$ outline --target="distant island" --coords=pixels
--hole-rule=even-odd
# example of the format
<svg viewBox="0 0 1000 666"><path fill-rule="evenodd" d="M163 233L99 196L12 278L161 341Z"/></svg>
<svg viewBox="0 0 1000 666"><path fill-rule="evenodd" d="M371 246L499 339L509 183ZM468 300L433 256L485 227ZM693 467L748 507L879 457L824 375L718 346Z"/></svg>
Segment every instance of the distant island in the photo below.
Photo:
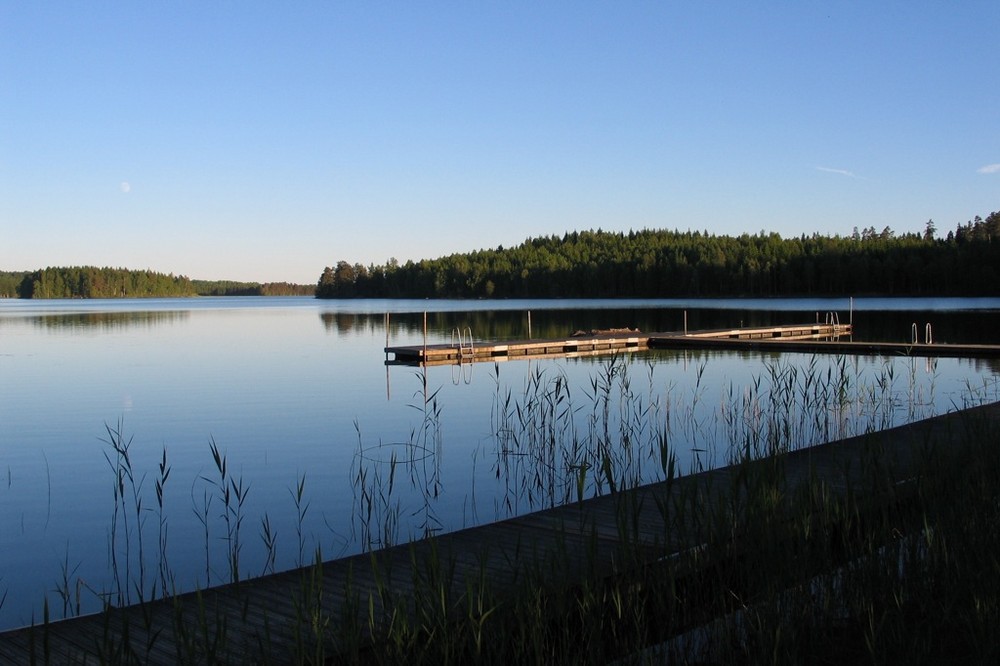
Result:
<svg viewBox="0 0 1000 666"><path fill-rule="evenodd" d="M775 233L744 234L737 237L713 235L707 232L651 230L621 232L588 231L528 239L513 249L500 247L422 261L369 266L341 261L322 270L316 289L317 298L612 298L838 296L846 295L941 296L1000 296L1000 212L993 212L984 219L978 216L938 239L933 221L928 221L923 233L895 234L890 228L857 230L847 237L812 235L785 239Z"/></svg>
<svg viewBox="0 0 1000 666"><path fill-rule="evenodd" d="M27 272L0 271L0 297L28 299L180 297L209 296L267 296L314 295L316 286L287 283L269 283L193 280L187 277L144 270L132 270L121 268L83 266L79 267L53 267Z"/></svg>

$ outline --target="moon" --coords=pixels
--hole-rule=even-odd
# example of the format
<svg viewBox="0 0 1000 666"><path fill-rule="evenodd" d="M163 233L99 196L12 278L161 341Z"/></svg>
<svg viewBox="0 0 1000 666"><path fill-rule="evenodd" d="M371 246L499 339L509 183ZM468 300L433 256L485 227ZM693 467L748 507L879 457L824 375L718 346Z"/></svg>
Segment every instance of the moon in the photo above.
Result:
<svg viewBox="0 0 1000 666"><path fill-rule="evenodd" d="M130 192L131 188L130 183L126 181L122 181L120 184L120 189L122 193L127 194Z"/></svg>

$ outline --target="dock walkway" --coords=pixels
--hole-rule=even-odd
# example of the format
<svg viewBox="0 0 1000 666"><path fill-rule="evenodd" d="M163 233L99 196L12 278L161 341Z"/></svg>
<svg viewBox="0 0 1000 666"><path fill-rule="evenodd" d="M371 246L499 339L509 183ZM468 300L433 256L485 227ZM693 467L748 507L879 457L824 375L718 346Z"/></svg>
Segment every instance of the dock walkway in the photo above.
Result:
<svg viewBox="0 0 1000 666"><path fill-rule="evenodd" d="M680 332L628 333L596 333L562 338L503 341L468 341L463 344L441 344L386 346L384 352L394 356L385 363L389 365L446 365L532 358L573 357L614 353L625 353L643 349L680 349L757 350L827 354L970 358L1000 358L1000 345L904 342L866 342L852 340L853 328L851 324L797 324L762 327L747 327Z"/></svg>
<svg viewBox="0 0 1000 666"><path fill-rule="evenodd" d="M508 341L476 341L470 340L441 344L386 346L385 353L394 355L389 364L421 364L432 365L490 361L519 358L535 358L549 356L567 356L625 351L647 348L680 337L685 337L691 340L803 340L839 337L852 334L850 325L816 323L776 326L661 333L621 332L593 332L551 339L532 339Z"/></svg>
<svg viewBox="0 0 1000 666"><path fill-rule="evenodd" d="M242 663L264 659L277 663L291 661L303 645L302 627L325 626L333 638L336 627L357 626L364 634L370 612L377 616L387 595L404 599L417 593L434 572L445 572L453 599L461 599L470 583L486 579L499 600L512 593L531 571L544 571L550 586L570 585L584 575L612 577L637 564L661 562L697 550L710 538L696 520L677 520L668 507L697 505L706 511L730 498L742 468L728 467L649 485L382 550L331 561L314 566L134 606L0 634L0 663L98 664L132 655L140 663L169 664L202 660ZM781 459L789 494L799 484L819 479L833 495L856 493L865 458L877 448L886 478L894 488L912 477L928 444L944 449L961 443L971 419L995 432L1000 426L1000 402L875 433L785 454ZM627 526L619 517L627 506ZM335 637L328 649L338 649Z"/></svg>
<svg viewBox="0 0 1000 666"><path fill-rule="evenodd" d="M945 357L950 358L1000 358L1000 345L977 344L870 342L834 339L792 340L775 338L767 339L748 339L700 338L672 335L661 336L653 335L648 341L648 347L662 349L681 349L690 348L705 349L756 350L760 351L879 356Z"/></svg>

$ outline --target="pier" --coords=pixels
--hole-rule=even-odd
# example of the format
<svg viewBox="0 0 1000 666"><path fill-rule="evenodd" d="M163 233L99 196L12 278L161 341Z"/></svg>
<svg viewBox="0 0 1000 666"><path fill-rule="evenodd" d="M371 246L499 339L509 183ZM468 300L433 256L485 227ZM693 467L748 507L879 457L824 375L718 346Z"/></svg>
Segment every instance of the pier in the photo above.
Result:
<svg viewBox="0 0 1000 666"><path fill-rule="evenodd" d="M431 365L452 364L462 362L481 362L522 357L559 357L590 353L606 353L644 348L648 346L648 336L630 335L598 334L576 337L569 337L558 339L535 339L504 342L475 342L463 346L456 344L434 344L423 346L408 346L386 347L385 352L394 356L390 363L406 365L422 364Z"/></svg>
<svg viewBox="0 0 1000 666"><path fill-rule="evenodd" d="M474 341L470 335L460 336L453 343L398 346L385 346L385 353L394 356L387 363L405 365L434 365L491 361L520 358L531 358L624 352L658 346L667 347L675 338L688 338L695 345L699 341L733 341L767 340L802 341L849 336L852 331L851 324L807 324L665 333L622 332L618 331L606 332L597 331L552 339L534 339L507 341Z"/></svg>
<svg viewBox="0 0 1000 666"><path fill-rule="evenodd" d="M730 350L745 350L826 354L955 358L1000 358L1000 345L977 344L868 342L830 339L826 340L745 339L694 338L682 336L668 335L651 337L648 343L649 347L663 349L683 349L688 348Z"/></svg>
<svg viewBox="0 0 1000 666"><path fill-rule="evenodd" d="M928 453L958 451L972 438L1000 429L1000 403L931 418L901 427L783 454L777 457L681 477L377 551L321 563L296 570L81 617L0 633L0 663L289 663L313 653L313 642L332 660L343 654L345 637L355 636L354 657L384 629L390 600L400 601L391 611L414 612L410 599L432 592L463 613L472 591L488 587L492 604L511 600L527 581L539 584L538 594L571 594L582 579L613 581L627 576L670 576L675 589L693 591L710 582L720 561L744 558L754 547L753 530L770 529L738 507L751 469L759 469L764 480L774 470L781 470L775 496L789 507L802 506L795 500L801 487L812 488L835 501L858 502L847 527L905 505L918 496L913 481L936 470ZM698 595L692 593L675 627L701 626L728 610L724 608L699 606ZM723 531L705 517L727 514L734 522ZM806 546L827 550L825 540Z"/></svg>
<svg viewBox="0 0 1000 666"><path fill-rule="evenodd" d="M700 349L784 352L851 355L971 358L1000 358L1000 345L926 342L915 340L908 342L871 342L852 340L853 325L822 323L655 333L605 333L597 332L561 338L502 341L475 341L470 338L459 343L395 346L386 346L387 365L450 365L535 358L569 358L614 353L624 353L646 349Z"/></svg>

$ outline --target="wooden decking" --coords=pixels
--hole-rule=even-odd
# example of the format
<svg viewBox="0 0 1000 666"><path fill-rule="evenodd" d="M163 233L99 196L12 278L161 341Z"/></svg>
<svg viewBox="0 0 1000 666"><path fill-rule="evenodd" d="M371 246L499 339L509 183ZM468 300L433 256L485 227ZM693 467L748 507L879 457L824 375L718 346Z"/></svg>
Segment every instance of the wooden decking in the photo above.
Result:
<svg viewBox="0 0 1000 666"><path fill-rule="evenodd" d="M103 663L129 652L139 663L164 664L195 661L241 663L264 660L279 663L292 661L306 631L317 621L329 631L330 650L335 650L339 627L356 626L366 633L368 612L378 615L386 597L404 599L415 594L436 575L441 575L454 598L461 598L470 583L485 578L501 601L533 572L542 571L549 586L569 585L583 574L612 577L637 564L636 556L650 564L697 550L710 538L694 519L677 520L670 508L680 505L710 509L728 498L742 469L729 467L642 487L362 555L326 562L320 565L117 610L0 634L0 663ZM903 427L786 454L781 458L788 489L818 478L832 494L856 493L865 458L878 449L882 471L893 488L912 477L928 444L944 449L962 442L972 421L995 432L1000 425L1000 403L917 422ZM624 506L629 517L625 525L619 517ZM212 644L216 635L225 635L222 644Z"/></svg>
<svg viewBox="0 0 1000 666"><path fill-rule="evenodd" d="M681 349L688 348L711 349L760 350L776 352L792 352L826 354L967 358L1000 358L1000 345L937 343L928 344L918 343L869 342L830 339L796 340L771 338L767 339L751 339L697 338L685 336L651 336L647 343L649 347L664 349Z"/></svg>
<svg viewBox="0 0 1000 666"><path fill-rule="evenodd" d="M429 365L492 361L500 359L531 358L617 352L641 349L679 337L686 337L692 340L759 340L763 339L806 340L850 335L852 326L835 324L803 324L799 325L776 326L665 333L604 333L598 332L553 339L535 339L508 341L468 341L445 344L385 346L385 353L394 355L389 364L422 364Z"/></svg>
<svg viewBox="0 0 1000 666"><path fill-rule="evenodd" d="M571 357L628 352L643 349L720 349L855 355L972 358L1000 358L1000 345L939 343L870 342L852 340L853 329L850 324L800 324L765 327L747 327L679 332L616 334L593 334L552 339L538 339L507 341L476 341L459 344L434 344L385 347L385 353L394 357L385 362L390 365L446 365L532 358Z"/></svg>
<svg viewBox="0 0 1000 666"><path fill-rule="evenodd" d="M562 355L585 352L608 352L645 347L649 336L606 334L581 336L552 339L535 339L511 341L473 342L464 344L431 344L424 346L394 346L385 348L386 354L393 354L397 363L436 363L485 361L508 357L536 357L548 355Z"/></svg>

